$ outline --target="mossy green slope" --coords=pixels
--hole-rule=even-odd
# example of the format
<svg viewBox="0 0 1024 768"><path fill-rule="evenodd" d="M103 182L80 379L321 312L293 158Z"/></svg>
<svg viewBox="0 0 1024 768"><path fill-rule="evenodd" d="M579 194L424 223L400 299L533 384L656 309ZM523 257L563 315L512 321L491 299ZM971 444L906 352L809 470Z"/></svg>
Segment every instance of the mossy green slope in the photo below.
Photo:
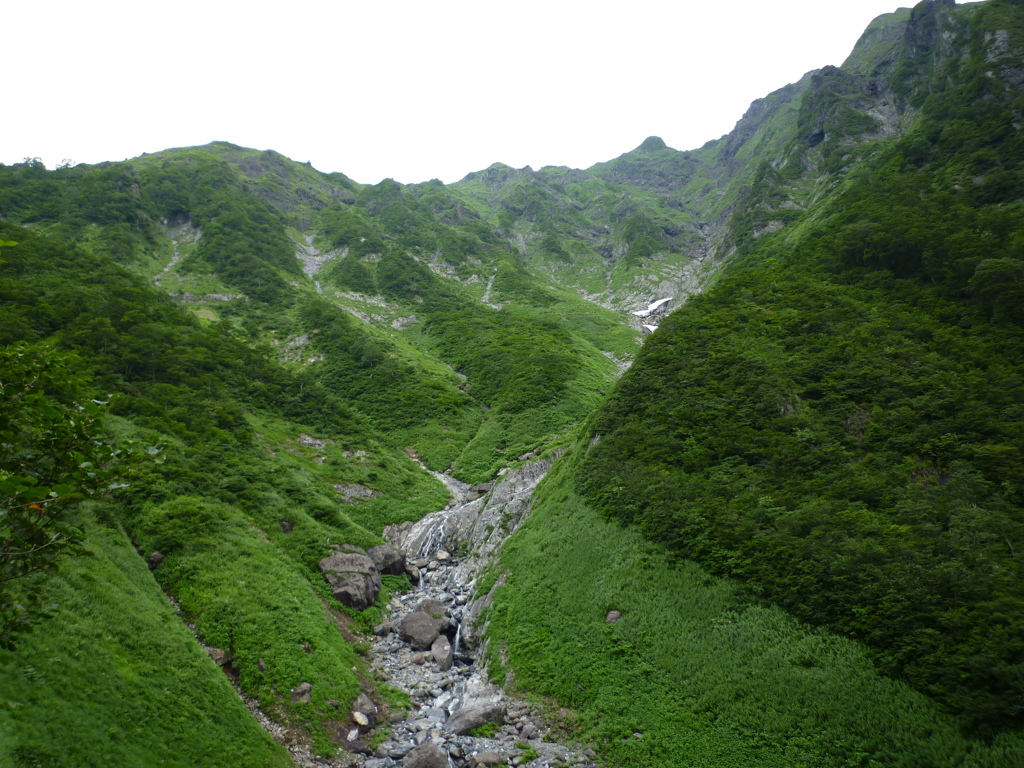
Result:
<svg viewBox="0 0 1024 768"><path fill-rule="evenodd" d="M812 768L863 766L963 766L1011 768L1024 760L1024 738L1008 732L989 742L964 737L957 721L908 685L878 675L864 647L800 623L778 608L751 599L740 583L719 577L644 537L640 530L608 520L571 489L587 450L583 442L560 461L535 495L531 515L504 549L497 572L506 575L489 612L489 662L492 676L500 680L511 670L515 686L551 698L576 712L576 739L594 741L609 764L639 766L806 766ZM605 617L615 609L622 618L610 624Z"/></svg>
<svg viewBox="0 0 1024 768"><path fill-rule="evenodd" d="M79 354L79 368L94 379L100 394L112 393L110 430L116 437L164 441L165 462L140 467L130 487L106 510L102 525L86 522L90 535L104 536L103 526L130 536L142 552L118 552L144 570L144 558L159 550L167 559L154 573L160 586L180 599L184 616L195 623L200 638L224 650L238 667L239 682L271 715L307 733L320 752L332 752L336 709L325 702L351 700L359 686L358 662L352 647L339 635L338 622L347 620L317 570L317 562L338 544L375 545L383 524L413 519L447 502L447 491L365 420L315 381L305 379L234 337L226 323L205 327L125 269L72 245L4 222L2 239L19 243L5 250L1 288L5 297L2 327L5 339L48 339ZM80 719L105 732L132 731L125 709L82 695ZM180 719L153 723L150 740L172 744L188 735ZM111 649L82 657L80 679L102 674L104 653L119 654L122 640L110 637ZM206 662L181 672L201 687L217 685L223 673ZM61 679L53 676L34 681L33 690L42 702L62 694ZM88 745L58 741L49 746L53 759L68 762ZM239 732L236 754L259 754L266 737ZM151 640L130 646L141 666L159 666ZM311 704L291 702L291 690L303 681L319 689ZM48 626L63 634L67 625L43 623L21 650L32 657ZM77 605L90 599L75 580L61 594L62 604ZM75 619L102 638L101 625L113 618L85 613ZM227 722L214 717L207 728L211 740L230 741ZM362 505L339 492L357 483L375 496ZM8 672L17 674L21 653L5 657ZM158 621L141 609L141 621Z"/></svg>
<svg viewBox="0 0 1024 768"><path fill-rule="evenodd" d="M4 681L0 698L0 763L17 768L46 765L56 768L122 766L278 766L291 764L286 752L262 730L219 669L196 643L120 527L89 516L85 555L67 563L55 578L32 585L58 606L53 615L23 639L17 652L0 652L0 673Z"/></svg>
<svg viewBox="0 0 1024 768"><path fill-rule="evenodd" d="M650 340L586 434L597 439L573 482L593 507L711 569L743 579L751 593L769 598L801 619L865 642L878 669L913 684L979 738L1019 729L1024 703L1020 664L1024 621L1018 553L1021 549L1021 420L1020 210L1022 141L1013 125L1021 102L1012 76L1020 55L1002 59L1002 79L990 67L997 31L1019 41L1023 22L1018 4L995 1L961 9L949 3L923 3L910 14L901 61L892 67L891 88L916 104L913 125L900 139L867 143L833 189L774 233L756 232L752 218L733 217L738 251L716 286L671 316ZM800 116L804 126L831 125L858 101L851 93L839 108L832 96L847 74L825 71ZM765 211L765 196L786 180L766 166L745 211ZM924 85L906 73L940 66L943 74ZM927 41L956 41L953 51Z"/></svg>

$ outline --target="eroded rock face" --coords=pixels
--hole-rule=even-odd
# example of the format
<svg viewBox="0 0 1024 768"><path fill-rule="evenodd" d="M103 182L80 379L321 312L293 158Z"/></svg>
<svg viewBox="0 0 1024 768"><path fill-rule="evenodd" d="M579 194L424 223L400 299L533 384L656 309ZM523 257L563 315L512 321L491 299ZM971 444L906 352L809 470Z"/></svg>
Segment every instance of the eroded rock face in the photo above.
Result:
<svg viewBox="0 0 1024 768"><path fill-rule="evenodd" d="M380 574L373 560L363 551L353 547L347 548L321 560L319 564L320 569L331 588L333 597L348 607L362 610L373 604L381 587Z"/></svg>

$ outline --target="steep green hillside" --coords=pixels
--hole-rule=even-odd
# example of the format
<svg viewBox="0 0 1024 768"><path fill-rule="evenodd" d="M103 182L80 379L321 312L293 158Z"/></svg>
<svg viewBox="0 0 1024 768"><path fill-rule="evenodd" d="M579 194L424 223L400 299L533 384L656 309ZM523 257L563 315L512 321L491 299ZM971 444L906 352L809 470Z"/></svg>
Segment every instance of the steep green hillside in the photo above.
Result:
<svg viewBox="0 0 1024 768"><path fill-rule="evenodd" d="M741 249L718 284L667 319L587 431L595 440L574 483L593 506L709 569L743 579L750 594L766 597L805 621L866 642L879 669L907 681L963 720L969 731L984 736L1019 727L1024 707L1021 660L1024 620L1019 553L1022 543L1021 359L1020 273L1024 275L1020 164L1024 147L1015 126L1022 102L1013 77L1021 57L1001 58L986 41L1007 39L1006 52L1020 50L1021 10L1013 3L992 2L961 9L938 3L918 6L907 23L901 57L886 85L916 110L913 127L897 141L860 146L863 158L832 195L789 220L786 230L759 236L739 214L732 222ZM799 117L805 125L826 125L858 102L853 96L837 113L832 85L823 80ZM920 40L925 34L951 42L952 51ZM824 74L833 84L855 79L839 71ZM767 171L762 189L784 182ZM751 219L766 209L747 201Z"/></svg>
<svg viewBox="0 0 1024 768"><path fill-rule="evenodd" d="M282 766L292 764L285 752L258 725L219 669L196 644L119 526L89 516L85 555L67 563L56 578L32 587L45 589L46 599L59 606L51 617L22 640L17 652L0 651L0 666L4 682L0 700L0 760L4 765L21 766L172 766Z"/></svg>
<svg viewBox="0 0 1024 768"><path fill-rule="evenodd" d="M574 478L587 463L585 442L561 460L536 495L530 517L503 552L498 572L505 576L488 615L492 676L499 680L512 670L515 685L551 698L576 713L577 738L594 741L610 765L727 767L760 766L823 768L864 766L1013 768L1024 760L1024 740L1019 733L1003 733L989 742L964 737L957 721L912 687L878 674L864 646L802 623L773 605L752 598L746 584L720 577L647 538L637 526L623 526L599 513L573 490Z"/></svg>
<svg viewBox="0 0 1024 768"><path fill-rule="evenodd" d="M157 583L176 598L204 641L225 651L242 686L267 712L307 733L321 751L330 752L336 710L326 701L353 699L359 687L357 656L335 626L344 609L332 599L316 565L337 543L376 544L382 524L415 518L446 503L448 492L330 392L233 337L223 325L206 327L120 266L70 244L3 223L0 239L18 244L4 249L2 271L4 341L46 339L79 354L70 360L74 371L94 381L84 398L111 395L108 427L114 437L163 441L165 462L144 464L99 521L83 520L87 540L120 562L135 561L132 589L153 591ZM119 620L105 609L68 616L72 606L88 603L98 575L85 564L80 576L54 586L61 607L54 624L44 622L1 659L6 676L19 677L27 659L47 652L49 632L80 631L109 640L110 648L81 657L80 681L103 673L88 666L118 653L144 668L162 666L161 647L145 634L137 639L104 627ZM99 696L80 701L82 722L103 723L115 735L140 726L123 720L129 713ZM82 746L73 732L60 728L44 753L71 765ZM30 682L35 711L63 691L64 680L51 672ZM11 725L5 734L7 749L30 756L44 737ZM218 668L205 664L185 672L195 677L185 696L222 685ZM230 764L243 752L270 755L263 735L254 728L220 764ZM155 716L147 742L175 743L183 724ZM143 634L167 620L167 605L138 609ZM243 715L209 718L210 741L228 741L225 730ZM365 482L377 493L364 504L340 495L338 489ZM292 702L291 689L310 681L316 690L312 703ZM35 585L16 581L4 585L4 598L36 591ZM143 580L138 570L155 550L166 559ZM155 676L139 689L142 696L151 685L177 690L184 685ZM28 693L4 692L16 712ZM28 355L49 355L39 343L26 349ZM126 533L140 553L123 551Z"/></svg>

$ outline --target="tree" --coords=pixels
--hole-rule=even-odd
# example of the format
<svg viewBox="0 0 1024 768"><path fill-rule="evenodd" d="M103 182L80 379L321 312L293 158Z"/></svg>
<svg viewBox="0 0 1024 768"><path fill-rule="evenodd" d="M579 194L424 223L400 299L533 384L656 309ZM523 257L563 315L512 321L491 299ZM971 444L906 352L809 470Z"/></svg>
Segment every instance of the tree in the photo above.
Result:
<svg viewBox="0 0 1024 768"><path fill-rule="evenodd" d="M84 397L84 381L72 374L69 357L57 351L52 343L32 345L21 343L0 349L0 648L13 647L16 633L37 617L39 598L19 585L30 575L55 570L60 560L80 551L83 532L72 513L81 501L124 486L122 480L132 465L130 454L110 444L102 434L102 402Z"/></svg>

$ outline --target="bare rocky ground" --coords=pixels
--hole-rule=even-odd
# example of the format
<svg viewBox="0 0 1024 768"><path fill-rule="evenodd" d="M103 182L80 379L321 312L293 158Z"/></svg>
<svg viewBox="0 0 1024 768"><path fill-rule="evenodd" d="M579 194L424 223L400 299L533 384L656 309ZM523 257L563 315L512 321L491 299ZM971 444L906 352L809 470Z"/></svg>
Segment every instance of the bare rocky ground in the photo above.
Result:
<svg viewBox="0 0 1024 768"><path fill-rule="evenodd" d="M462 643L462 622L473 620L470 589L458 582L459 562L440 550L435 559L414 561L411 566L425 573L420 587L391 599L389 621L376 629L378 635L369 658L380 679L409 694L413 705L408 713L393 712L390 716L389 735L363 763L366 768L391 768L395 766L435 766L454 768L504 764L534 768L590 764L594 753L582 745L569 746L554 740L552 730L540 710L492 685L477 662L478 649L467 650ZM423 616L425 607L440 630L430 649L416 650L425 645L429 636L418 636L409 617L417 612ZM476 733L491 731L490 738L468 735L471 728Z"/></svg>

